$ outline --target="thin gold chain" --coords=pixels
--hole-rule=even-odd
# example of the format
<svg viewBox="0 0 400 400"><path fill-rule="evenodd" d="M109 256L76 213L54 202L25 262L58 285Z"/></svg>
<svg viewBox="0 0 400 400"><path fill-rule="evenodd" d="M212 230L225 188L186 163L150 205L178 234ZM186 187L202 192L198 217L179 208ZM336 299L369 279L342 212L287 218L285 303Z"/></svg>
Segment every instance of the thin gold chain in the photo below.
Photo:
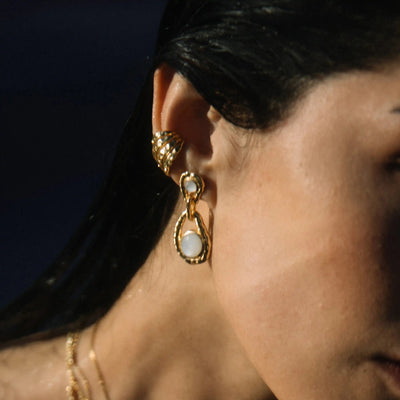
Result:
<svg viewBox="0 0 400 400"><path fill-rule="evenodd" d="M109 394L103 374L100 367L94 347L95 336L97 331L98 323L96 323L93 328L92 330L91 339L91 348L89 353L89 357L90 359L93 363L97 372L98 380L103 392L105 400L110 400L110 398Z"/></svg>
<svg viewBox="0 0 400 400"><path fill-rule="evenodd" d="M67 334L66 347L66 355L67 371L69 379L69 383L66 388L66 391L68 400L91 400L89 383L86 377L80 368L77 363L77 349L79 341L80 336L79 332L71 332Z"/></svg>

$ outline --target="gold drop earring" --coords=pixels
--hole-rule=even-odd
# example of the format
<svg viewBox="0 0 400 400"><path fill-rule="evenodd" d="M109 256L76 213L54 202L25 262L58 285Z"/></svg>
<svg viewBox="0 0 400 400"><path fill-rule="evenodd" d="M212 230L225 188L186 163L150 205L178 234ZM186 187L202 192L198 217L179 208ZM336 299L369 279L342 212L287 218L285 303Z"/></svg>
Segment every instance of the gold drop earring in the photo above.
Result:
<svg viewBox="0 0 400 400"><path fill-rule="evenodd" d="M186 204L186 208L179 218L176 224L174 234L174 243L177 251L184 260L190 264L199 264L208 260L211 252L211 240L202 218L196 209L196 207L204 190L204 182L202 178L194 173L184 172L180 178L180 189ZM186 220L193 221L197 230L189 230L183 233L183 226Z"/></svg>
<svg viewBox="0 0 400 400"><path fill-rule="evenodd" d="M189 264L199 264L208 260L211 253L211 240L202 218L196 208L199 201L204 191L204 180L199 176L190 172L184 172L180 178L180 189L184 199L186 207L176 223L174 234L174 241L175 247L179 255ZM163 170L166 175L169 176L170 168L182 149L184 143L178 134L172 131L163 131L154 133L152 141L152 154L159 168ZM189 230L183 233L183 226L187 220L194 222L195 226L195 230Z"/></svg>

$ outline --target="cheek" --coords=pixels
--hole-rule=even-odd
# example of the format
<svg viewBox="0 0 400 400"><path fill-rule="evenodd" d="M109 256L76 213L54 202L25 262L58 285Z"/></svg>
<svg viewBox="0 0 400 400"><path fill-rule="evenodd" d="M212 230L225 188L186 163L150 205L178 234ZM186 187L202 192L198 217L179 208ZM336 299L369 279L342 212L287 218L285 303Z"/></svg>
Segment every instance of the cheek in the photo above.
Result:
<svg viewBox="0 0 400 400"><path fill-rule="evenodd" d="M308 199L303 210L300 199L296 197L296 204L269 201L267 209L261 202L254 201L249 208L244 207L247 201L237 202L242 205L234 211L235 206L216 217L214 235L213 269L218 292L222 303L243 345L262 376L272 389L284 387L284 399L309 390L308 396L326 395L326 388L332 386L345 388L346 369L351 368L351 359L358 357L358 346L364 333L370 329L379 317L384 299L384 280L379 265L379 242L376 238L377 222L361 214L359 203L356 208L337 206L333 209L323 209Z"/></svg>

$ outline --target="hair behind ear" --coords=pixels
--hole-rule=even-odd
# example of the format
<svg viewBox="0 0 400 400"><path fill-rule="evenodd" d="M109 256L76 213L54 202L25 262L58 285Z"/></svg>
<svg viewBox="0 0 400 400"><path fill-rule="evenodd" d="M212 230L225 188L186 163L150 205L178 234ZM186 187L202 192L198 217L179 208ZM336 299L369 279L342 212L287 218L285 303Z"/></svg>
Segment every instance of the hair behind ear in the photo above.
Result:
<svg viewBox="0 0 400 400"><path fill-rule="evenodd" d="M111 170L78 229L53 264L35 283L31 288L9 305L0 311L0 340L3 342L45 330L50 330L48 336L59 334L73 328L89 325L106 312L118 297L131 278L140 267L159 238L174 209L178 194L177 186L159 170L151 156L151 142L152 130L151 125L153 74L150 73L138 99L135 109L127 123L120 141Z"/></svg>

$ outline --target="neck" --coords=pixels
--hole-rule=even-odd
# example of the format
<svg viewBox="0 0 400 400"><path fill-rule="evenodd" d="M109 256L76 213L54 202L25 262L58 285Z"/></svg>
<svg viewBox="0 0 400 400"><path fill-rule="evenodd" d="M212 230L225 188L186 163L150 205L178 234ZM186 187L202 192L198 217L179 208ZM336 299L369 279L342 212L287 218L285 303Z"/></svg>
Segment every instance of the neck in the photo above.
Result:
<svg viewBox="0 0 400 400"><path fill-rule="evenodd" d="M207 263L197 266L190 266L178 257L171 244L173 226L169 226L158 244L138 274L134 277L113 308L99 323L95 340L95 347L99 363L112 399L185 399L198 400L208 398L218 399L259 400L274 399L247 359L219 306L214 289L210 267ZM85 333L87 351L91 327Z"/></svg>

